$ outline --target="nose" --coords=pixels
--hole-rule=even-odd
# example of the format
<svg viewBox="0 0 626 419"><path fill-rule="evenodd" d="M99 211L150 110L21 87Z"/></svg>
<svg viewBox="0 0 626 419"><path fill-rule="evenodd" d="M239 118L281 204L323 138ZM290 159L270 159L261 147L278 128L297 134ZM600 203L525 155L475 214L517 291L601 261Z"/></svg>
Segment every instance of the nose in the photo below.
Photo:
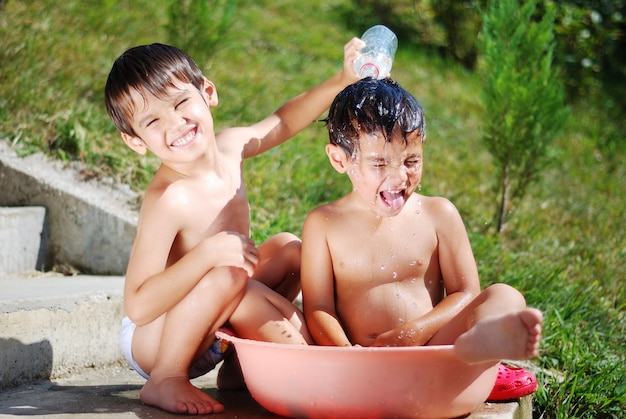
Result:
<svg viewBox="0 0 626 419"><path fill-rule="evenodd" d="M400 183L405 182L408 178L408 170L406 166L402 164L400 165L391 165L391 164L387 166L387 177L392 180Z"/></svg>
<svg viewBox="0 0 626 419"><path fill-rule="evenodd" d="M187 122L186 118L183 117L179 112L173 111L174 112L169 112L165 118L166 125L167 127L167 131L175 133L183 127Z"/></svg>

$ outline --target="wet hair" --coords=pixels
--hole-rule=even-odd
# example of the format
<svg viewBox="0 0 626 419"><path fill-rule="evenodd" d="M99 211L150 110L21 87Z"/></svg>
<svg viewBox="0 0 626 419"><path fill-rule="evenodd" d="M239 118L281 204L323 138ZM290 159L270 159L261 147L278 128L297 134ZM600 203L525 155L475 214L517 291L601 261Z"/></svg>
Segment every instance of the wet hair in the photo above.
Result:
<svg viewBox="0 0 626 419"><path fill-rule="evenodd" d="M347 87L336 96L330 108L328 116L324 121L328 129L331 144L338 145L351 157L355 157L355 152L358 148L358 139L360 134L374 134L381 133L387 142L391 141L394 130L399 130L402 134L403 141L406 142L409 134L418 130L423 143L426 138L426 127L423 109L417 100L394 80L387 78L379 80L371 78L365 78Z"/></svg>
<svg viewBox="0 0 626 419"><path fill-rule="evenodd" d="M201 71L193 60L184 52L175 47L156 43L150 45L136 46L125 51L114 63L108 76L105 88L105 102L107 111L115 126L122 132L136 136L131 124L133 114L137 105L132 101L131 92L136 91L145 99L147 92L159 98L165 98L167 88L174 87L176 82L190 83L198 89L202 88L204 77Z"/></svg>

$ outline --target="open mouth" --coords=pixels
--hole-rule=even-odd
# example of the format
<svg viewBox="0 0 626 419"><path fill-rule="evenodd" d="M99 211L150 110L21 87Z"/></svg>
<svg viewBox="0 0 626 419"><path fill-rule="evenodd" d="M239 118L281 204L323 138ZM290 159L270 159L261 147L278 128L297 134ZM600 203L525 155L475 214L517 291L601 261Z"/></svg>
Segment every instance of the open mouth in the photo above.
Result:
<svg viewBox="0 0 626 419"><path fill-rule="evenodd" d="M399 191L384 191L380 192L380 196L382 200L386 205L388 207L393 210L397 210L401 209L404 204L405 200L405 190Z"/></svg>
<svg viewBox="0 0 626 419"><path fill-rule="evenodd" d="M179 138L173 142L172 142L171 146L174 147L184 147L188 145L192 142L194 141L196 134L196 130L194 129L189 131L183 136L184 137Z"/></svg>

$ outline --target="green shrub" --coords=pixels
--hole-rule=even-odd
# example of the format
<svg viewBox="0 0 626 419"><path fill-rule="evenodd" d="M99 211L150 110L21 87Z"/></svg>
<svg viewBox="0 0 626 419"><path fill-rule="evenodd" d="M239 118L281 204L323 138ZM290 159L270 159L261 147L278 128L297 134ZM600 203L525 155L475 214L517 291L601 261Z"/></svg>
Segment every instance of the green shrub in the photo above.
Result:
<svg viewBox="0 0 626 419"><path fill-rule="evenodd" d="M533 22L532 17L536 7L536 0L527 1L522 7L517 0L493 0L483 18L480 48L483 61L481 72L484 77L483 102L486 109L484 143L493 157L497 167L496 180L496 192L498 196L498 204L495 218L498 233L502 231L509 213L513 208L513 201L522 198L528 185L535 181L549 159L549 146L566 122L568 114L564 106L564 92L556 70L552 68L552 56L554 48L553 26L554 10L550 8L539 22Z"/></svg>

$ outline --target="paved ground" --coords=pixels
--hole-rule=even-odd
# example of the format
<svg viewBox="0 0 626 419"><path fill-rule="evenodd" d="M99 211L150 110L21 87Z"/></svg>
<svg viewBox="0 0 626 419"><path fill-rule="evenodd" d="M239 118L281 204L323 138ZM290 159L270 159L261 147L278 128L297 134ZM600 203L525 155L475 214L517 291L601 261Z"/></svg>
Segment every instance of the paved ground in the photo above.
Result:
<svg viewBox="0 0 626 419"><path fill-rule="evenodd" d="M159 419L180 417L143 404L139 400L139 390L145 381L134 372L125 367L116 366L101 370L89 370L65 379L44 382L14 389L4 390L0 395L0 418L14 418L20 416L27 416L31 418L119 418L117 417ZM218 416L223 419L238 418L248 418L279 417L267 411L255 402L247 392L241 391L220 392L215 385L216 373L213 372L193 382L226 405L226 411Z"/></svg>
<svg viewBox="0 0 626 419"><path fill-rule="evenodd" d="M139 401L139 391L145 380L125 366L116 365L105 369L87 370L67 378L33 384L0 392L0 419L23 417L52 419L69 418L75 419L86 418L133 418L160 419L180 417L143 404ZM281 418L262 408L246 391L221 391L216 388L216 369L205 376L194 380L195 384L222 402L227 409L224 413L213 416L209 415L200 417L214 417L222 419ZM518 403L487 403L466 419L497 419L530 418L531 398L524 398L521 405L527 404L526 408L520 410Z"/></svg>

